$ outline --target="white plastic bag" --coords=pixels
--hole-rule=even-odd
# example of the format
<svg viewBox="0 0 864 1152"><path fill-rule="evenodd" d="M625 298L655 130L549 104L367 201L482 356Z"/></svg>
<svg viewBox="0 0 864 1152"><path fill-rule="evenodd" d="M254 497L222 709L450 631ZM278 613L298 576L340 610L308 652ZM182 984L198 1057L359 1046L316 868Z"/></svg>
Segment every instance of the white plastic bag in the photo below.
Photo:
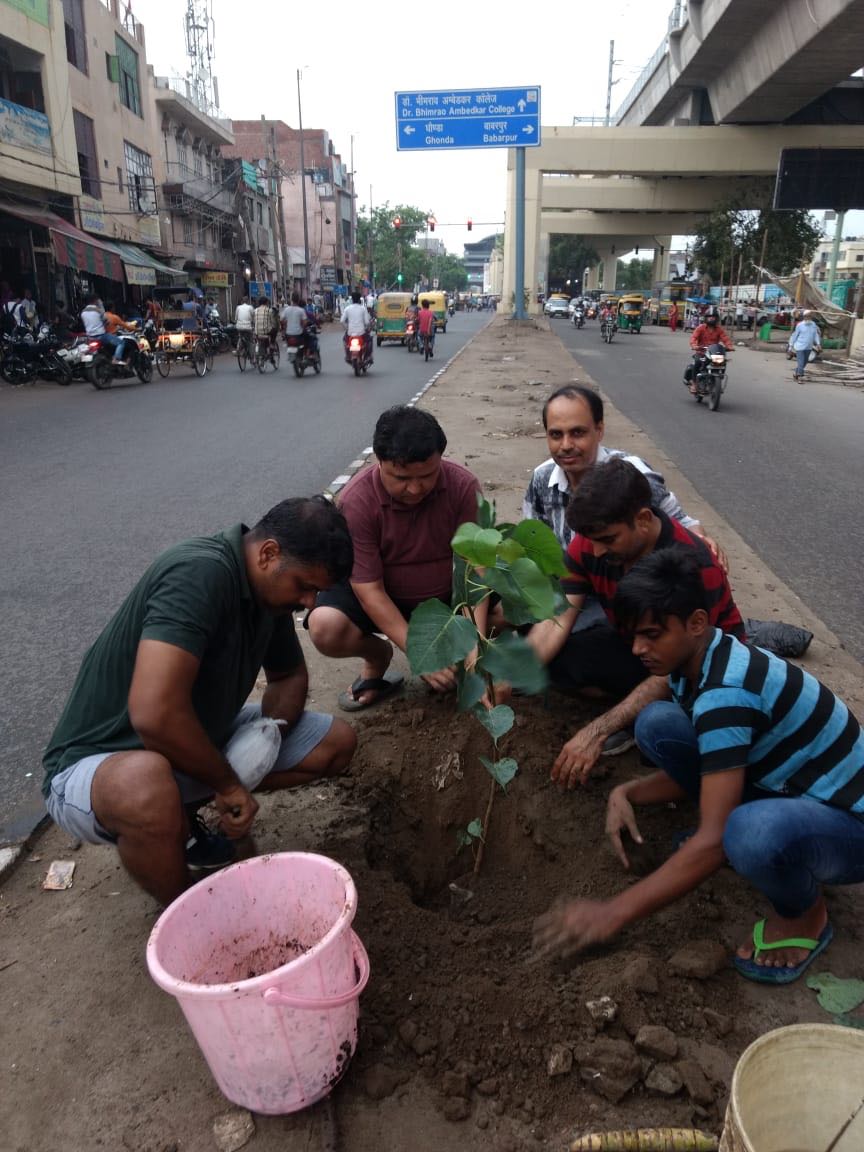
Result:
<svg viewBox="0 0 864 1152"><path fill-rule="evenodd" d="M274 766L279 753L282 737L282 727L276 719L262 717L240 727L231 738L223 753L242 784L250 791L257 787Z"/></svg>

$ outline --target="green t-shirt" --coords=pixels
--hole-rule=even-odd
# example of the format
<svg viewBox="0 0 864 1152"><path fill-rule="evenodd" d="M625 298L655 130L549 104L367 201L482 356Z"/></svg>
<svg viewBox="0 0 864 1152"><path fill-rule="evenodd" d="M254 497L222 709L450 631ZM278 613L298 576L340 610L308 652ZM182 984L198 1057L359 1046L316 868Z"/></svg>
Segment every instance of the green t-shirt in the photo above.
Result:
<svg viewBox="0 0 864 1152"><path fill-rule="evenodd" d="M246 527L239 525L210 537L194 538L170 548L155 560L84 657L76 682L42 759L46 773L42 791L47 795L53 775L87 755L143 748L142 742L129 721L128 698L139 642L146 638L178 646L201 660L192 692L192 704L203 728L215 746L223 747L234 718L247 699L262 666L271 674L283 675L295 669L303 660L291 613L276 617L255 600L247 579L242 539Z"/></svg>

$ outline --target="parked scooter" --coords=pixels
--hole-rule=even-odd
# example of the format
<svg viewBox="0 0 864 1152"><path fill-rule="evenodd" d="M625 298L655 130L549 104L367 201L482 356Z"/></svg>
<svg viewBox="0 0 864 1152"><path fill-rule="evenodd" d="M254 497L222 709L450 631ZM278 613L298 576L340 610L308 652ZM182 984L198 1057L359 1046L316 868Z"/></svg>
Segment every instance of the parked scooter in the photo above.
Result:
<svg viewBox="0 0 864 1152"><path fill-rule="evenodd" d="M709 346L705 351L694 354L691 379L685 373L684 382L688 389L695 386L693 393L697 402L701 403L704 398L708 397L708 406L711 411L716 411L719 406L721 397L727 386L727 350L720 342Z"/></svg>
<svg viewBox="0 0 864 1152"><path fill-rule="evenodd" d="M104 344L98 335L89 339L87 349L81 357L88 381L96 388L102 390L110 388L115 379L129 379L136 376L143 383L149 383L152 378L153 361L149 342L143 333L120 334L122 345L122 360L114 361L114 348Z"/></svg>
<svg viewBox="0 0 864 1152"><path fill-rule="evenodd" d="M373 363L372 354L372 341L361 336L351 336L346 338L346 345L345 360L352 368L355 376L366 375L369 366Z"/></svg>

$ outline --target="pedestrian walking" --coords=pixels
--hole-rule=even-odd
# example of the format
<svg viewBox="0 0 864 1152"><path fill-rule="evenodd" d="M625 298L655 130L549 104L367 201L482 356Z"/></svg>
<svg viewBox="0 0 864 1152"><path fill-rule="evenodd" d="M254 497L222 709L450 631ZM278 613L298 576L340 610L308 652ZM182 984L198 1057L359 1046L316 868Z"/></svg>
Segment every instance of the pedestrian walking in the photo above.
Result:
<svg viewBox="0 0 864 1152"><path fill-rule="evenodd" d="M679 320L679 312L677 302L673 301L668 310L668 319L670 332L674 333L677 329Z"/></svg>
<svg viewBox="0 0 864 1152"><path fill-rule="evenodd" d="M806 366L810 359L812 353L821 349L821 336L820 331L814 320L812 311L805 310L801 319L795 327L790 337L788 345L788 351L796 355L796 366L792 377L803 384Z"/></svg>

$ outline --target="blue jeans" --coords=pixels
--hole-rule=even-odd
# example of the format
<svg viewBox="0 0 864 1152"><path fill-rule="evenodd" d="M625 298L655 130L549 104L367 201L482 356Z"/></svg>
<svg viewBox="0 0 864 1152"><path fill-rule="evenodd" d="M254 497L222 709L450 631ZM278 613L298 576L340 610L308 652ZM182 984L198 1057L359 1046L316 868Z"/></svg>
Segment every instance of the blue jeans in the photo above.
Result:
<svg viewBox="0 0 864 1152"><path fill-rule="evenodd" d="M114 352L113 358L116 362L122 360L122 342L120 338L113 334L104 333L99 337L101 345L113 348Z"/></svg>
<svg viewBox="0 0 864 1152"><path fill-rule="evenodd" d="M805 796L785 796L747 785L740 805L728 816L722 844L730 865L764 894L782 918L799 918L817 902L822 884L840 885L864 882L864 818ZM639 714L635 726L635 739L644 756L673 779L692 798L698 801L700 789L700 759L695 729L680 706L669 701L651 703Z"/></svg>
<svg viewBox="0 0 864 1152"><path fill-rule="evenodd" d="M797 364L796 365L796 373L799 377L803 377L807 365L809 361L810 349L799 349L795 351Z"/></svg>

